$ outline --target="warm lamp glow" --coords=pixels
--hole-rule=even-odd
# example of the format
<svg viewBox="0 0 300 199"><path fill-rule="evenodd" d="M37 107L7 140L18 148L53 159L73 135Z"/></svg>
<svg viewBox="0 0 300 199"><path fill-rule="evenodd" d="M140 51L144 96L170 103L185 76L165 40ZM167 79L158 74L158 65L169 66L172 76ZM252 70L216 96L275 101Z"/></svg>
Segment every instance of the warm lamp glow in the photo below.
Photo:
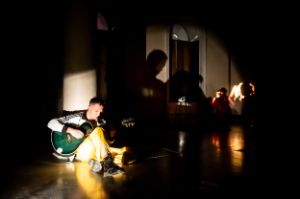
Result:
<svg viewBox="0 0 300 199"><path fill-rule="evenodd" d="M89 100L93 97L96 96L96 87L97 89L96 80L96 71L94 70L90 70L83 72L65 76L64 78L63 97L63 109L66 110L79 110L86 109L88 105Z"/></svg>

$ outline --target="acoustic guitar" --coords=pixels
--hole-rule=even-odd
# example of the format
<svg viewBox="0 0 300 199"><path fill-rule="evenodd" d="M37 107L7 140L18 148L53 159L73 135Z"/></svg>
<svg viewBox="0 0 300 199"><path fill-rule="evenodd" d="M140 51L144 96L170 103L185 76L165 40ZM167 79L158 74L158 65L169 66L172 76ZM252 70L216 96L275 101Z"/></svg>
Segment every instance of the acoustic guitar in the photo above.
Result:
<svg viewBox="0 0 300 199"><path fill-rule="evenodd" d="M69 133L65 132L52 131L51 134L51 142L55 152L62 156L67 157L73 156L79 146L93 130L93 126L91 123L87 122L84 122L78 129L85 133L83 137L78 139L73 136Z"/></svg>

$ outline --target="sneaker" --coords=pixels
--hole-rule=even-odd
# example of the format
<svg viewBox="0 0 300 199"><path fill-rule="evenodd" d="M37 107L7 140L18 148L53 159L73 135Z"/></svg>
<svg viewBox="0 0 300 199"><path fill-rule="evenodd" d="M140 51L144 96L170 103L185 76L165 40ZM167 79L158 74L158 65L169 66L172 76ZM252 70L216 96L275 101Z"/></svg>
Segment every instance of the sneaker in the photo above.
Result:
<svg viewBox="0 0 300 199"><path fill-rule="evenodd" d="M90 168L91 166L92 171L97 172L95 173L99 173L102 169L102 164L98 161L91 159L90 161L89 159L89 163L88 161Z"/></svg>
<svg viewBox="0 0 300 199"><path fill-rule="evenodd" d="M111 156L107 156L106 159L105 157L103 163L104 177L112 176L120 173L124 173L124 169L120 167L116 164L114 162L112 157Z"/></svg>
<svg viewBox="0 0 300 199"><path fill-rule="evenodd" d="M125 172L123 168L117 167L112 167L110 168L105 171L103 176L106 177L108 177L113 176L118 174L123 173Z"/></svg>

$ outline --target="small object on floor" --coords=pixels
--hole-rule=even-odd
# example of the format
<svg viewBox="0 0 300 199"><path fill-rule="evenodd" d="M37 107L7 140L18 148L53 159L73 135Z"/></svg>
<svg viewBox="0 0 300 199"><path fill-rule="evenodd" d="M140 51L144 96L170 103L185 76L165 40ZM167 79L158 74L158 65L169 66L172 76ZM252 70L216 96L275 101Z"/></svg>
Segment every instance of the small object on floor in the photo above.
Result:
<svg viewBox="0 0 300 199"><path fill-rule="evenodd" d="M90 160L89 160L88 164L89 164L92 170L93 171L97 173L99 173L102 169L102 164L98 161L92 159Z"/></svg>

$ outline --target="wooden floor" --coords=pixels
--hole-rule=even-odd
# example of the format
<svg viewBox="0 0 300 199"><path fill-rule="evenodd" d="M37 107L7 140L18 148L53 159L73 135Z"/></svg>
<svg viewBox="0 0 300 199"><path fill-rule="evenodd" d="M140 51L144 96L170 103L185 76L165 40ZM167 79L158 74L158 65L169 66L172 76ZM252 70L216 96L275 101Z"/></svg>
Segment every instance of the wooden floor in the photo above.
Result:
<svg viewBox="0 0 300 199"><path fill-rule="evenodd" d="M123 167L126 172L112 177L104 177L91 171L86 163L77 162L69 163L59 160L52 156L50 152L34 158L28 162L2 171L2 186L0 198L48 198L63 199L68 198L72 199L81 198L160 198L196 198L209 198L220 195L240 198L241 194L249 196L257 190L257 180L256 159L257 153L255 143L252 138L255 132L246 130L237 123L230 125L228 129L211 128L205 129L169 128L159 142L153 141L155 146L141 144L140 151L147 151L136 156L136 161Z"/></svg>

